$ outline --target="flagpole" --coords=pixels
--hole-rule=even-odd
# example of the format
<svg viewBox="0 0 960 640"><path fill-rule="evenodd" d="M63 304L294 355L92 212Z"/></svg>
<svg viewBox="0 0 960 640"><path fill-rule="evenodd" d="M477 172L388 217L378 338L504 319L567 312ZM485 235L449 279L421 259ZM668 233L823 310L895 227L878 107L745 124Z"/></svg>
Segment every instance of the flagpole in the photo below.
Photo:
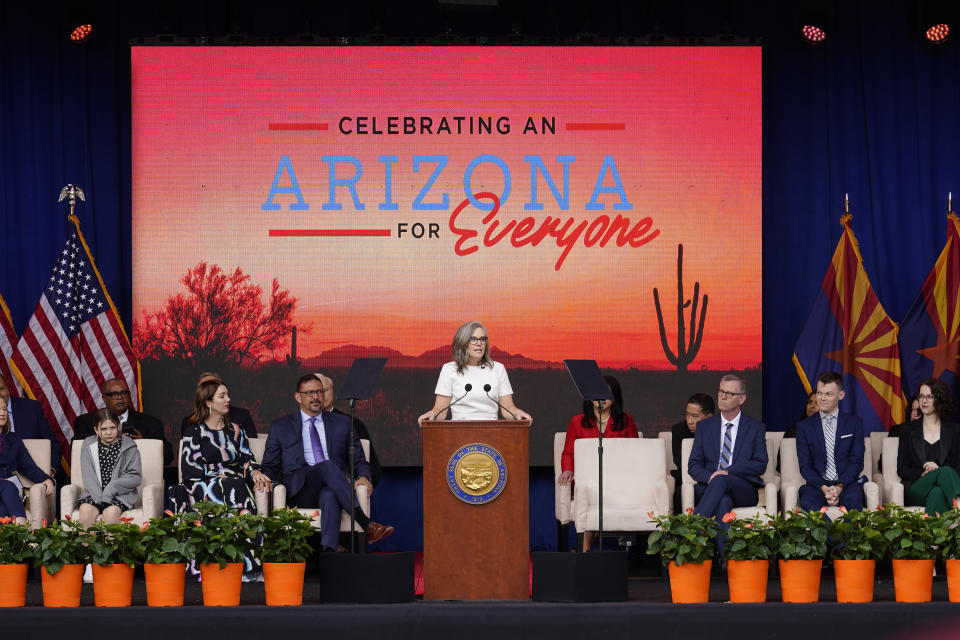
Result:
<svg viewBox="0 0 960 640"><path fill-rule="evenodd" d="M947 205L948 212L947 210L948 215L952 213L953 213L952 206L952 192L948 192L948 207Z"/></svg>

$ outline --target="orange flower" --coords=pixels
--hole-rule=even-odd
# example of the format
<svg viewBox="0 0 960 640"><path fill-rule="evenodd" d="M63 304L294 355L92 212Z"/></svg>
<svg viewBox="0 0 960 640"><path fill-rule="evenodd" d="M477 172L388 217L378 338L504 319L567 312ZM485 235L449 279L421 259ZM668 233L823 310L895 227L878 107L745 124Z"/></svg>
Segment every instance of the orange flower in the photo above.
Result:
<svg viewBox="0 0 960 640"><path fill-rule="evenodd" d="M883 506L882 504L878 504L878 506L876 508L877 511L879 511L883 510Z"/></svg>
<svg viewBox="0 0 960 640"><path fill-rule="evenodd" d="M732 511L723 515L722 520L722 522L727 523L729 523L736 519L736 514Z"/></svg>
<svg viewBox="0 0 960 640"><path fill-rule="evenodd" d="M650 519L651 517L651 519L655 517L655 514L653 510L652 510L647 513L647 514Z"/></svg>
<svg viewBox="0 0 960 640"><path fill-rule="evenodd" d="M827 512L829 507L825 505L820 509L820 513L825 513Z"/></svg>
<svg viewBox="0 0 960 640"><path fill-rule="evenodd" d="M122 522L127 523L133 522L134 518L132 517L122 517L118 519Z"/></svg>
<svg viewBox="0 0 960 640"><path fill-rule="evenodd" d="M192 523L196 526L201 526L202 524L202 522L198 519L197 519Z"/></svg>
<svg viewBox="0 0 960 640"><path fill-rule="evenodd" d="M315 518L320 516L320 512L319 510L315 510L311 515L311 518Z"/></svg>
<svg viewBox="0 0 960 640"><path fill-rule="evenodd" d="M42 527L46 527L47 525L47 519L45 518L43 518L41 522Z"/></svg>
<svg viewBox="0 0 960 640"><path fill-rule="evenodd" d="M839 508L840 512L846 514L848 511L846 507L841 505Z"/></svg>
<svg viewBox="0 0 960 640"><path fill-rule="evenodd" d="M749 529L753 529L753 524L748 522L748 523L745 524L745 528Z"/></svg>
<svg viewBox="0 0 960 640"><path fill-rule="evenodd" d="M167 509L164 512L165 515L169 516L173 516L174 514L171 510Z"/></svg>
<svg viewBox="0 0 960 640"><path fill-rule="evenodd" d="M929 516L927 513L926 513L924 513L922 517L925 519L930 517Z"/></svg>
<svg viewBox="0 0 960 640"><path fill-rule="evenodd" d="M64 519L69 522L72 520L72 516L70 514L66 514L65 516L64 514Z"/></svg>
<svg viewBox="0 0 960 640"><path fill-rule="evenodd" d="M250 510L248 509L241 509L239 513L241 515L245 515L250 513Z"/></svg>
<svg viewBox="0 0 960 640"><path fill-rule="evenodd" d="M0 517L0 524L9 524L12 520L12 518L8 516L4 516L6 517Z"/></svg>
<svg viewBox="0 0 960 640"><path fill-rule="evenodd" d="M800 511L799 507L795 507L793 511L793 513L798 514L800 513Z"/></svg>
<svg viewBox="0 0 960 640"><path fill-rule="evenodd" d="M144 532L146 531L149 525L148 522L143 522L141 526L141 531Z"/></svg>
<svg viewBox="0 0 960 640"><path fill-rule="evenodd" d="M687 507L684 512L688 515L692 515L694 511L695 510L691 507Z"/></svg>

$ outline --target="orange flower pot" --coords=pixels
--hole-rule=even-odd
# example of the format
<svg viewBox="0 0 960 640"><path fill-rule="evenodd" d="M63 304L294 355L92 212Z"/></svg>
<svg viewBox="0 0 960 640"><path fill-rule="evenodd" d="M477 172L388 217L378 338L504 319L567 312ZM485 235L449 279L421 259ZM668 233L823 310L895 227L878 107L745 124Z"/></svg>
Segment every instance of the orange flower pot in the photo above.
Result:
<svg viewBox="0 0 960 640"><path fill-rule="evenodd" d="M302 604L305 569L305 562L297 563L281 563L263 562L263 568L266 602L267 606L298 606Z"/></svg>
<svg viewBox="0 0 960 640"><path fill-rule="evenodd" d="M45 607L79 607L84 568L84 564L69 564L62 567L56 574L50 575L45 566L41 570L43 601Z"/></svg>
<svg viewBox="0 0 960 640"><path fill-rule="evenodd" d="M93 571L95 606L100 607L125 607L130 606L133 581L133 567L123 564L105 565L93 564Z"/></svg>
<svg viewBox="0 0 960 640"><path fill-rule="evenodd" d="M709 597L710 575L713 560L706 560L703 564L685 563L679 566L672 562L668 566L672 599L673 603L696 603L707 602Z"/></svg>
<svg viewBox="0 0 960 640"><path fill-rule="evenodd" d="M782 601L796 603L818 602L822 563L822 559L806 560L786 560L780 559L779 564L781 579Z"/></svg>
<svg viewBox="0 0 960 640"><path fill-rule="evenodd" d="M729 560L727 566L728 582L731 602L740 603L753 603L766 601L768 575L769 571L769 560Z"/></svg>
<svg viewBox="0 0 960 640"><path fill-rule="evenodd" d="M960 602L960 559L946 559L946 567L948 591L948 597L950 602Z"/></svg>
<svg viewBox="0 0 960 640"><path fill-rule="evenodd" d="M835 576L837 602L844 603L860 603L873 601L875 571L875 560L838 560L833 561Z"/></svg>
<svg viewBox="0 0 960 640"><path fill-rule="evenodd" d="M224 569L220 569L219 563L200 564L201 580L204 606L239 606L242 579L243 563L228 563Z"/></svg>
<svg viewBox="0 0 960 640"><path fill-rule="evenodd" d="M148 606L182 606L184 601L184 588L186 563L162 564L145 563L144 568Z"/></svg>
<svg viewBox="0 0 960 640"><path fill-rule="evenodd" d="M900 602L929 602L932 598L932 588L934 559L893 559L893 566L895 593L895 601Z"/></svg>
<svg viewBox="0 0 960 640"><path fill-rule="evenodd" d="M4 585L0 590L0 607L21 607L25 606L25 596L27 572L27 564L0 564L0 585Z"/></svg>

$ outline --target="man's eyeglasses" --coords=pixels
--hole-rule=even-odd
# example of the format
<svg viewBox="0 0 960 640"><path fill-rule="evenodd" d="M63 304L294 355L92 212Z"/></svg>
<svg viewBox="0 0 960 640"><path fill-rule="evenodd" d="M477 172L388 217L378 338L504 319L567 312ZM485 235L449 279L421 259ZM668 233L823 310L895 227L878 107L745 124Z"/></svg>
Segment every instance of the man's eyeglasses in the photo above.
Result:
<svg viewBox="0 0 960 640"><path fill-rule="evenodd" d="M719 389L717 393L718 397L725 398L730 398L743 395L745 394L742 392L736 392Z"/></svg>
<svg viewBox="0 0 960 640"><path fill-rule="evenodd" d="M105 393L103 395L110 398L119 398L129 396L130 392L127 390L122 391L118 391Z"/></svg>
<svg viewBox="0 0 960 640"><path fill-rule="evenodd" d="M470 337L469 341L471 345L472 344L484 344L488 342L488 337L484 336L479 337Z"/></svg>
<svg viewBox="0 0 960 640"><path fill-rule="evenodd" d="M309 398L316 398L320 397L331 389L327 388L320 388L320 389L301 391L299 393L308 397Z"/></svg>

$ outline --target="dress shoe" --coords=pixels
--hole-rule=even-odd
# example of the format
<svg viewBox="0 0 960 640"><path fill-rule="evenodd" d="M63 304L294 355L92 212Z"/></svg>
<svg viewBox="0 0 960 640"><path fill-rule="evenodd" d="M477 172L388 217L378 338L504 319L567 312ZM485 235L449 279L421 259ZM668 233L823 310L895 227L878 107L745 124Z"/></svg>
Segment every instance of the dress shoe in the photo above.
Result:
<svg viewBox="0 0 960 640"><path fill-rule="evenodd" d="M395 529L392 525L384 525L371 521L365 531L367 544L373 544L387 537L393 533Z"/></svg>

